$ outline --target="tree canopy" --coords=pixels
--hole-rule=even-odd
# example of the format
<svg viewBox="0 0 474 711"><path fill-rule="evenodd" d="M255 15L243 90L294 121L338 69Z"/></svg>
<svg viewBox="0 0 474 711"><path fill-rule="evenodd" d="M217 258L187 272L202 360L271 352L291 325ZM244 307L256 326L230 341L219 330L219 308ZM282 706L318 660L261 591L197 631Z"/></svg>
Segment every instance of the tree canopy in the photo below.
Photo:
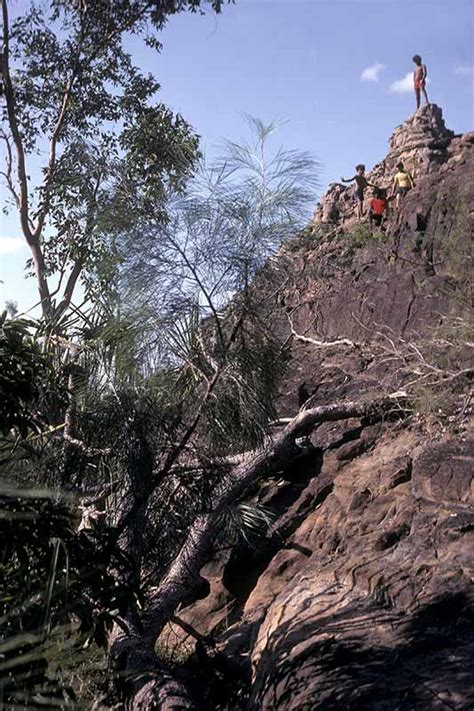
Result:
<svg viewBox="0 0 474 711"><path fill-rule="evenodd" d="M181 191L199 156L198 137L184 118L175 114L158 100L159 82L152 74L143 72L124 48L124 40L131 34L140 34L147 43L159 50L158 32L172 15L187 10L198 12L207 6L219 13L224 2L192 0L92 2L52 0L44 5L29 4L22 14L10 20L8 0L2 0L3 30L3 69L6 110L0 134L4 150L4 167L2 174L10 193L10 206L18 210L23 234L31 250L31 266L36 276L43 313L57 322L69 307L77 284L82 283L86 299L112 285L118 262L112 245L116 222L131 224L150 203L161 208L161 217L165 218L164 197L168 190Z"/></svg>

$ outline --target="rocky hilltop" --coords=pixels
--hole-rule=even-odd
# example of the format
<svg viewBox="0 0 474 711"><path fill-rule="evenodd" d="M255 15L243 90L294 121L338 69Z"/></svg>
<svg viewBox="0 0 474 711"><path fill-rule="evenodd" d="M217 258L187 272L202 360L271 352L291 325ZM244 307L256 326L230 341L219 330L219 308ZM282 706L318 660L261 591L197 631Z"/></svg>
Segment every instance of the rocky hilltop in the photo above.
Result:
<svg viewBox="0 0 474 711"><path fill-rule="evenodd" d="M466 709L474 707L472 659L474 652L474 496L472 433L470 429L473 337L469 309L474 190L474 133L457 136L445 127L439 107L427 105L397 128L390 139L388 155L368 173L369 181L388 188L397 162L402 160L417 182L397 211L392 208L383 234L356 220L351 188L333 183L317 207L312 224L273 257L255 281L261 316L290 348L290 363L278 403L282 421L307 405L369 398L375 394L405 390L410 403L409 413L359 418L319 426L301 445L304 454L297 465L253 491L253 503L264 508L272 520L268 532L253 545L223 551L200 572L209 583L203 597L180 611L181 626L170 625L159 644L176 646L200 682L208 674L196 636L213 643L216 667L225 668L235 682L232 689L208 698L203 691L203 709ZM183 621L195 630L191 636L183 631Z"/></svg>

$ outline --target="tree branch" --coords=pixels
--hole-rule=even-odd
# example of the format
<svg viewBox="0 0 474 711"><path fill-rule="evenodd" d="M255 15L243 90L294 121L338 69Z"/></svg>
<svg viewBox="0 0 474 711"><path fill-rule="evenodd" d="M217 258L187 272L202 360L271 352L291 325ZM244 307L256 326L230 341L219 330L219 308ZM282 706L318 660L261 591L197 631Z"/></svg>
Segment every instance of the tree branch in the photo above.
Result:
<svg viewBox="0 0 474 711"><path fill-rule="evenodd" d="M69 307L73 296L76 285L82 271L84 263L84 256L80 255L75 261L72 269L67 280L61 301L55 310L54 318L57 323L61 317ZM97 195L102 179L102 172L99 172L92 194L92 197L88 207L85 230L88 235L92 232L94 221L94 211L95 213Z"/></svg>
<svg viewBox="0 0 474 711"><path fill-rule="evenodd" d="M33 234L36 239L40 238L49 209L50 191L56 160L56 150L60 131L63 125L73 85L78 69L78 61L77 59L71 76L67 83L64 91L61 105L57 119L50 138L50 144L48 165L44 182L41 188L42 196L42 202L39 208L37 220ZM79 48L78 54L81 52Z"/></svg>
<svg viewBox="0 0 474 711"><path fill-rule="evenodd" d="M228 509L243 499L257 482L288 467L301 452L295 441L298 437L309 433L318 423L384 414L395 409L406 412L406 395L401 391L385 397L380 397L364 402L341 402L300 411L274 440L270 438L258 451L245 454L221 484L216 487L212 495L209 513L198 515L190 530L186 541L153 597L146 603L142 619L144 634L140 639L140 650L152 652L157 638L164 626L173 616L177 608L189 595L199 579L199 572L212 555L222 516Z"/></svg>
<svg viewBox="0 0 474 711"><path fill-rule="evenodd" d="M43 254L37 237L31 230L30 225L28 195L28 182L26 170L24 147L17 120L16 113L15 99L11 79L9 65L9 22L7 0L1 0L2 4L3 29L4 73L4 86L8 120L17 156L17 166L19 185L18 205L22 230L28 245L32 253L42 308L44 314L49 316L51 309L51 300L46 275L46 267Z"/></svg>
<svg viewBox="0 0 474 711"><path fill-rule="evenodd" d="M157 658L154 651L157 637L169 621L174 619L176 609L189 595L199 580L200 570L213 554L216 537L220 529L219 522L224 512L241 500L255 483L264 477L287 467L301 452L294 442L300 435L306 433L319 423L383 413L397 408L404 411L405 393L395 393L389 396L360 403L348 402L313 408L300 411L275 440L269 439L259 451L244 455L243 459L213 493L209 513L197 516L185 543L156 592L145 605L140 624L142 633L127 635L116 627L111 650L112 659L119 657L126 660L127 671L133 673L130 708L169 708L158 704L158 700L170 699L181 704L178 708L191 708L190 700L186 690L173 679Z"/></svg>
<svg viewBox="0 0 474 711"><path fill-rule="evenodd" d="M79 278L83 268L83 258L78 258L75 262L67 280L62 299L60 303L56 308L54 312L54 319L57 323L69 306L74 292L75 287Z"/></svg>
<svg viewBox="0 0 474 711"><path fill-rule="evenodd" d="M5 132L1 129L0 136L4 140L6 147L7 154L6 157L6 172L2 171L0 174L4 176L6 180L8 188L13 197L18 209L20 206L20 200L17 192L13 183L12 176L12 171L13 159L11 145L8 137Z"/></svg>
<svg viewBox="0 0 474 711"><path fill-rule="evenodd" d="M66 432L64 432L60 440L67 442L84 453L87 457L104 456L108 455L112 452L111 448L96 448L86 445L83 441L73 437Z"/></svg>
<svg viewBox="0 0 474 711"><path fill-rule="evenodd" d="M211 294L209 293L200 277L197 269L188 257L186 251L181 247L177 241L172 238L168 233L167 235L167 239L173 247L179 253L196 282L199 288L204 296L213 316L220 342L223 348L225 341L221 325L221 321L213 303Z"/></svg>
<svg viewBox="0 0 474 711"><path fill-rule="evenodd" d="M155 476L147 481L147 489L143 496L146 502L168 474L186 448L186 447L197 428L201 419L205 405L212 397L223 370L222 366L208 382L206 390L197 408L195 416L183 434L179 442L171 450L166 457L164 462ZM118 539L126 530L130 522L134 518L137 508L143 504L135 502L132 506L123 516L119 521L117 525L115 534ZM233 328L225 345L225 352L227 352L234 342L241 327L244 318L244 314L240 314Z"/></svg>
<svg viewBox="0 0 474 711"><path fill-rule="evenodd" d="M355 348L358 344L346 338L337 339L332 341L324 341L311 338L296 332L290 313L287 313L287 317L289 322L292 335L297 339L311 344L319 348L328 348L328 347L344 345L349 346ZM310 326L307 330L309 330Z"/></svg>

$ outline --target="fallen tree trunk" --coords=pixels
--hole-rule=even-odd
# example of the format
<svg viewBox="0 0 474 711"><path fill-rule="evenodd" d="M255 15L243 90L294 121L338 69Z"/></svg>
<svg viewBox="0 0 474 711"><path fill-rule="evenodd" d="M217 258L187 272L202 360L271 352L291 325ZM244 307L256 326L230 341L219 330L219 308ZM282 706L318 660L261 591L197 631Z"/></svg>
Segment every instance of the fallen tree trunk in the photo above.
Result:
<svg viewBox="0 0 474 711"><path fill-rule="evenodd" d="M301 410L276 437L267 439L259 450L244 455L239 462L234 464L229 473L212 494L209 512L197 516L185 542L162 582L145 604L141 617L141 634L127 639L120 635L121 654L125 653L129 671L136 676L139 671L145 672L142 685L133 684L134 689L129 708L144 709L144 699L153 704L146 708L192 708L190 698L186 699L182 686L163 673L156 658L156 665L150 664L158 636L174 614L180 604L189 598L190 591L197 588L200 580L200 571L212 556L216 539L220 531L223 514L242 500L251 488L258 482L269 476L285 469L300 455L302 450L295 442L298 438L309 434L316 425L325 422L372 416L380 417L390 412L406 410L406 393L396 393L392 395L363 402L343 402ZM155 667L155 674L150 666Z"/></svg>
<svg viewBox="0 0 474 711"><path fill-rule="evenodd" d="M163 711L174 711L195 708L187 687L174 677L164 664L162 664L155 653L154 648L146 647L142 642L142 636L132 621L128 626L128 633L116 625L112 634L113 640L110 652L109 665L114 674L115 685L121 696L125 697L125 707L131 711L147 711L151 709L159 709Z"/></svg>

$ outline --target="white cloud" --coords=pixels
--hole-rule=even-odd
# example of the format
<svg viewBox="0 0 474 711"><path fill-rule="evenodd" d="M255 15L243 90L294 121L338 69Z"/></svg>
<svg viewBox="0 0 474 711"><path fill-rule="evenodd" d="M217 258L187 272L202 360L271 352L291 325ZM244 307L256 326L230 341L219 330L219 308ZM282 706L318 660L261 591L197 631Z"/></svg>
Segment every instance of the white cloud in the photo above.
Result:
<svg viewBox="0 0 474 711"><path fill-rule="evenodd" d="M408 72L403 78L395 81L391 84L389 88L389 92L393 93L397 93L401 94L406 93L413 91L413 72ZM430 79L426 78L426 84L430 83Z"/></svg>
<svg viewBox="0 0 474 711"><path fill-rule="evenodd" d="M474 66L470 65L460 65L456 67L455 66L454 72L459 75L470 76L474 76Z"/></svg>
<svg viewBox="0 0 474 711"><path fill-rule="evenodd" d="M22 249L26 246L25 242L22 238L18 237L0 237L0 255L12 254Z"/></svg>
<svg viewBox="0 0 474 711"><path fill-rule="evenodd" d="M413 91L413 72L408 72L403 78L395 81L390 85L389 91L392 93L405 93Z"/></svg>
<svg viewBox="0 0 474 711"><path fill-rule="evenodd" d="M365 68L361 74L361 81L374 82L379 82L379 77L382 71L386 68L384 64L377 63Z"/></svg>

